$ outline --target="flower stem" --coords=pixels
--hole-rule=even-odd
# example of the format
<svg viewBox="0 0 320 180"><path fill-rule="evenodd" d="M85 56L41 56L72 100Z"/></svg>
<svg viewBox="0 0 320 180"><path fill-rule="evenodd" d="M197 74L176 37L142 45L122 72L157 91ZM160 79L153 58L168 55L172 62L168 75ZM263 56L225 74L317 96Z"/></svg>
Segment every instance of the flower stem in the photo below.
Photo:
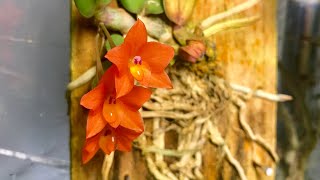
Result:
<svg viewBox="0 0 320 180"><path fill-rule="evenodd" d="M99 33L97 33L96 37L95 41L96 39L96 71L97 79L99 80L102 76L104 72L100 56L99 38L100 37Z"/></svg>
<svg viewBox="0 0 320 180"><path fill-rule="evenodd" d="M107 39L109 43L111 48L117 47L116 46L114 42L111 37L110 33L109 32L103 23L100 23L99 25L107 38Z"/></svg>
<svg viewBox="0 0 320 180"><path fill-rule="evenodd" d="M221 31L236 28L238 28L250 25L254 23L258 20L259 20L260 16L253 16L251 17L238 19L232 20L227 21L219 23L208 28L203 31L204 37L208 37L217 33Z"/></svg>

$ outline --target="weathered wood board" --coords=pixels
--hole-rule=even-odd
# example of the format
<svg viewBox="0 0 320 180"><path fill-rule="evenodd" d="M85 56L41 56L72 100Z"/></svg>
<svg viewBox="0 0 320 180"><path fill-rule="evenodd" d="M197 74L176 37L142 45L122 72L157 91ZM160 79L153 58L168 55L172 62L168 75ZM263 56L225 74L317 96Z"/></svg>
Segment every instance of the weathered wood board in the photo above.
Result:
<svg viewBox="0 0 320 180"><path fill-rule="evenodd" d="M276 0L262 0L262 2L256 6L230 19L254 15L261 15L261 19L254 25L250 26L218 33L210 39L215 42L217 50L217 59L223 68L223 75L226 80L249 87L253 89L262 89L269 92L275 92L276 88L277 67L276 50ZM253 143L241 132L237 118L238 109L231 105L229 106L224 118L220 119L218 127L230 148L232 154L240 163L244 169L248 179L273 179L273 176L270 177L266 176L263 170L254 166L253 159L262 165L274 168L274 163L267 153L258 146ZM104 155L100 154L85 166L81 165L81 149L84 142L85 135L86 111L78 104L81 97L88 89L90 85L86 85L71 92L70 110L71 128L71 156L72 168L71 166L72 179L76 180L89 179L101 179L101 168ZM95 44L94 38L95 34L95 29L88 20L81 18L74 6L72 6L71 41L71 78L74 79L86 70L93 65L94 50ZM275 125L276 119L276 103L256 98L251 98L247 101L246 120L250 125L255 133L263 137L270 144L275 148L276 138L276 130ZM132 179L152 179L146 168L145 160L137 150L130 153L116 153L114 164L109 177L111 179L123 179L128 176ZM203 173L206 179L231 179L238 178L236 173L231 165L226 161L221 161L221 155L213 144L207 144L202 154L205 158L203 164ZM194 12L191 18L192 22L198 22L212 14L224 11L246 0L197 0L195 7Z"/></svg>

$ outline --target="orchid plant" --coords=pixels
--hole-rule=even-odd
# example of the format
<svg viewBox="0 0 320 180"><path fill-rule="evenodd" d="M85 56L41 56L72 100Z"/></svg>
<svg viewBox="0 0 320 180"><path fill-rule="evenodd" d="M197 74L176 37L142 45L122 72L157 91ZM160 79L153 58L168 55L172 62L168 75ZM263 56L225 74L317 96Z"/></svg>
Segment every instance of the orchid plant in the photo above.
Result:
<svg viewBox="0 0 320 180"><path fill-rule="evenodd" d="M205 56L213 60L215 56L210 44L206 44L207 38L221 31L250 25L259 20L259 15L246 18L220 22L222 20L252 7L261 0L249 0L225 12L210 16L191 29L185 26L193 11L195 0L186 1L182 0L171 1L167 0L139 0L135 1L125 0L118 0L128 12L136 14L137 20L121 8L112 8L109 4L112 0L74 0L80 14L87 18L94 18L99 24L99 30L103 31L104 35L108 40L107 52L104 57L112 64L107 70L103 70L100 57L98 57L96 67L92 67L88 71L68 85L68 89L71 90L87 82L96 75L98 81L98 85L82 97L80 104L89 110L86 131L86 139L82 155L83 163L87 163L96 153L101 148L107 155L116 150L125 151L131 151L131 142L144 132L143 120L138 110L142 107L143 103L149 100L152 92L149 88L173 88L171 80L164 70L176 54L178 58L194 64L200 61ZM113 38L116 34L110 35L107 28L126 35L125 40L116 46ZM150 15L157 15L165 12L166 18L174 24L174 29L158 17L146 16ZM155 38L160 42L148 42L147 38Z"/></svg>
<svg viewBox="0 0 320 180"><path fill-rule="evenodd" d="M138 110L142 107L143 103L149 100L152 92L149 88L172 88L172 84L168 76L164 70L167 66L174 55L174 48L157 42L147 42L147 32L144 23L138 19L129 31L122 44L109 50L105 56L112 64L103 74L96 87L84 95L81 99L80 104L89 110L87 121L86 134L86 141L83 148L82 157L83 163L89 162L100 148L104 153L109 154L115 150L124 151L131 151L131 142L144 132L144 125L143 120ZM135 85L136 80L140 85Z"/></svg>

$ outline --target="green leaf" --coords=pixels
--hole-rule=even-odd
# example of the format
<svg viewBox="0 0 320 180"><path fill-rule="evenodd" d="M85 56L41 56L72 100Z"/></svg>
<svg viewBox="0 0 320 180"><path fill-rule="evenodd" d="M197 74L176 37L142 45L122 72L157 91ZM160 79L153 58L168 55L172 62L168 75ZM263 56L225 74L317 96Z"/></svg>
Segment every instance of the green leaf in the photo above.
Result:
<svg viewBox="0 0 320 180"><path fill-rule="evenodd" d="M163 0L146 0L145 5L145 13L148 14L160 14L164 12L162 1Z"/></svg>
<svg viewBox="0 0 320 180"><path fill-rule="evenodd" d="M137 14L143 9L145 0L120 0L121 3L124 8L128 11L132 13Z"/></svg>
<svg viewBox="0 0 320 180"><path fill-rule="evenodd" d="M112 34L111 37L116 46L117 46L121 45L124 41L124 39L121 35L117 34ZM108 52L111 48L110 45L108 41L106 41L106 48Z"/></svg>
<svg viewBox="0 0 320 180"><path fill-rule="evenodd" d="M93 16L95 12L96 6L96 0L74 0L75 4L77 7L77 8L81 15L87 18L89 18Z"/></svg>
<svg viewBox="0 0 320 180"><path fill-rule="evenodd" d="M102 5L107 5L112 1L110 0L96 0L97 2L97 4Z"/></svg>

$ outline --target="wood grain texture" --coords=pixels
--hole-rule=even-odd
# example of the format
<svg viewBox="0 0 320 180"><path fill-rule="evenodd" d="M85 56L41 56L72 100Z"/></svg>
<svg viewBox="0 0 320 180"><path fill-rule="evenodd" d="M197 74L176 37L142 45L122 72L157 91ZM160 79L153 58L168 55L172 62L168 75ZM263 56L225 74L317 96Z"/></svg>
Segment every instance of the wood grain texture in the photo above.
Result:
<svg viewBox="0 0 320 180"><path fill-rule="evenodd" d="M89 83L85 85L72 91L70 95L69 110L70 114L71 128L71 132L70 136L71 140L70 144L71 148L71 179L78 180L97 180L102 178L101 173L102 161L104 156L102 153L98 153L90 162L83 166L81 160L82 147L84 143L85 139L85 129L87 116L87 112L84 108L80 106L80 100L82 95L87 92L91 84ZM71 70L71 80L75 79L84 72L88 69L93 66L94 62L95 52L95 46L96 48L95 39L96 31L94 26L92 26L90 21L80 16L72 0L71 31L71 62L70 66Z"/></svg>
<svg viewBox="0 0 320 180"><path fill-rule="evenodd" d="M277 67L276 36L276 0L263 0L260 4L240 14L229 18L232 19L261 14L261 20L252 26L227 31L216 34L212 39L215 42L217 50L217 60L223 63L225 79L229 81L255 89L262 89L269 92L276 92ZM238 122L237 111L234 107L229 107L230 113L227 118L221 119L220 129L223 133L228 145L229 145L232 153L244 167L246 175L251 179L272 179L273 177L268 178L260 168L255 168L252 163L253 158L264 166L270 167L274 167L273 161L262 148L249 140L244 134L233 129L240 129ZM263 137L275 148L276 138L276 104L271 102L255 98L251 98L247 103L246 120L250 125L255 133ZM199 0L197 6L195 14L199 14L199 16L194 16L194 21L199 20L198 17L203 18L211 14L223 11L232 7L244 1L245 0L218 0L204 1ZM216 170L219 172L213 172L212 167L217 162L215 158L206 158L204 171L205 175L209 179L215 179L220 176L223 179L232 179L237 177L234 170L226 162ZM216 156L216 152L212 149L214 151L207 151L206 156L212 157ZM201 10L201 7L207 7L205 11ZM210 9L209 7L215 7Z"/></svg>
<svg viewBox="0 0 320 180"><path fill-rule="evenodd" d="M231 82L247 86L253 89L262 89L269 92L275 92L276 86L276 72L277 68L276 51L276 21L275 17L276 5L276 0L263 0L260 4L244 12L230 18L232 19L260 14L262 19L252 26L221 32L210 39L215 43L217 50L217 60L222 65L224 78ZM273 177L267 177L261 169L253 166L253 158L262 165L267 166L274 167L274 164L267 152L247 138L241 129L238 120L238 110L235 106L230 105L222 118L219 119L218 127L230 148L231 152L243 167L249 180L262 179L273 179ZM83 109L79 106L79 100L82 94L88 89L87 85L76 90L71 93L70 115L71 121L71 141L72 179L101 179L101 166L103 159L101 153L85 166L82 166L80 162L81 156L81 149L85 136L85 128L86 114ZM81 19L73 5L72 14L72 35L71 74L73 80L93 64L94 40L95 31L88 22ZM263 137L274 149L276 141L275 137L276 107L275 103L255 98L251 98L247 103L246 120L250 125L255 133ZM137 149L129 153L124 153L116 152L114 163L109 176L110 179L123 179L128 176L132 179L154 179L147 170L145 159ZM238 179L237 173L223 157L220 149L208 142L202 152L203 158L203 173L206 179ZM224 11L246 0L197 0L195 7L194 12L191 18L192 22L197 23L210 15ZM152 122L148 121L146 124L146 129L152 127Z"/></svg>

